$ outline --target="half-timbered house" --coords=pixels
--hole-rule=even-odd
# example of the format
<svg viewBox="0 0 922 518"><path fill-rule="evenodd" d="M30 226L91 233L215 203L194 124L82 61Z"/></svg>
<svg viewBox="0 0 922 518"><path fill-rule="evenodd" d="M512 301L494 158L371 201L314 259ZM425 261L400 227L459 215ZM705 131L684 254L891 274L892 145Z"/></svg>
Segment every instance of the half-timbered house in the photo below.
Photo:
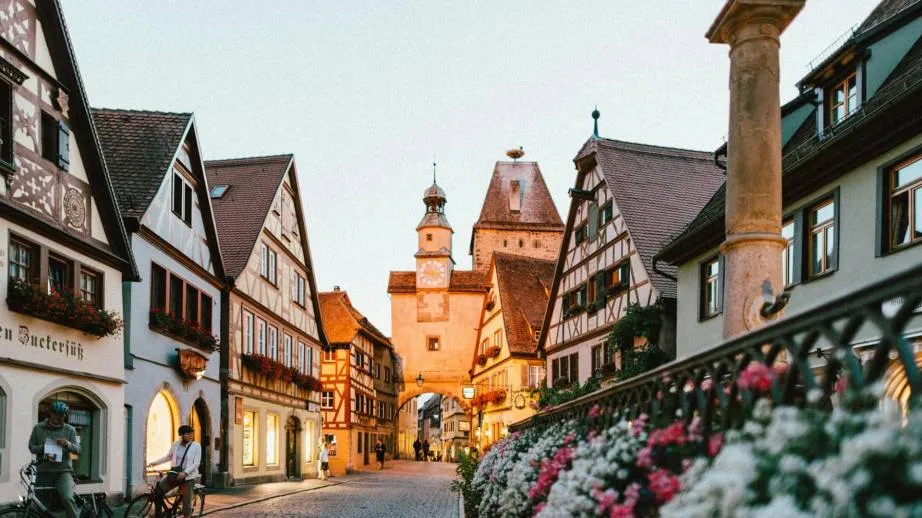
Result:
<svg viewBox="0 0 922 518"><path fill-rule="evenodd" d="M555 271L555 261L494 252L488 273L489 287L479 327L478 341L473 354L471 377L476 390L473 402L477 443L481 449L505 436L508 425L520 421L534 413L532 393L545 378L544 361L537 355L537 343Z"/></svg>
<svg viewBox="0 0 922 518"><path fill-rule="evenodd" d="M385 365L375 360L376 348L392 349L389 340L352 305L347 292L338 289L320 294L321 309L329 347L324 349L321 364L323 427L324 439L330 446L329 452L330 470L335 475L341 475L374 464L375 458L373 450L379 433L379 425L386 421L393 421L393 407L394 389L390 390L385 399L380 399L377 389L377 375ZM382 427L380 431L384 432L388 427Z"/></svg>
<svg viewBox="0 0 922 518"><path fill-rule="evenodd" d="M680 230L701 209L723 181L722 171L713 164L711 153L610 140L593 136L585 143L575 159L577 174L568 215L565 234L558 258L550 300L544 317L539 346L547 361L548 385L555 386L583 383L606 364L619 362L617 350L607 350L604 344L613 324L624 316L630 303L646 306L658 303L662 309L663 325L658 344L667 354L675 354L675 267L654 264L652 257L668 238Z"/></svg>
<svg viewBox="0 0 922 518"><path fill-rule="evenodd" d="M47 417L52 400L63 400L70 406L68 422L76 428L81 451L72 455L77 493L100 492L122 494L124 481L124 373L122 361L122 282L137 280L138 276L97 137L87 98L59 2L53 1L5 0L0 1L0 259L4 272L0 277L0 291L6 303L0 304L0 503L13 501L21 490L18 469L34 458L27 447L33 424Z"/></svg>
<svg viewBox="0 0 922 518"><path fill-rule="evenodd" d="M191 425L202 448L201 474L209 484L216 460L214 440L221 420L218 343L221 291L225 277L202 159L198 143L198 131L192 114L126 110L94 109L93 114L123 219L142 278L139 283L124 283L125 347L127 433L125 446L130 462L128 477L129 493L145 490L144 471L149 461L166 455L181 424Z"/></svg>
<svg viewBox="0 0 922 518"><path fill-rule="evenodd" d="M380 440L385 446L385 459L391 459L395 457L396 445L398 387L397 380L401 375L401 368L400 359L389 340L385 342L374 342L373 373L377 403L376 418L376 440Z"/></svg>
<svg viewBox="0 0 922 518"><path fill-rule="evenodd" d="M220 450L220 478L214 484L243 483L315 476L318 472L312 464L318 457L321 425L318 357L326 341L322 325L313 267L293 155L272 156L210 161L205 165L229 287L224 290L221 303L222 435L226 446Z"/></svg>

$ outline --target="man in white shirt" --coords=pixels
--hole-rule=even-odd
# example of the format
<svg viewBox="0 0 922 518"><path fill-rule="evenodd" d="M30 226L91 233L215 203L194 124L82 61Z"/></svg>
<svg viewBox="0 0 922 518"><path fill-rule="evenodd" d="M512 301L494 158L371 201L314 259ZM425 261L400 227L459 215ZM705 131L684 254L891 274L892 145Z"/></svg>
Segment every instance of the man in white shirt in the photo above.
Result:
<svg viewBox="0 0 922 518"><path fill-rule="evenodd" d="M182 510L184 518L190 518L192 514L192 489L195 481L199 476L199 467L201 459L201 446L193 440L194 434L193 428L188 425L181 425L178 430L181 439L174 443L167 455L148 464L149 468L167 461L171 461L170 473L159 482L160 494L161 496L174 487L179 486L179 490L182 496ZM155 504L156 516L162 516L162 498L157 498Z"/></svg>

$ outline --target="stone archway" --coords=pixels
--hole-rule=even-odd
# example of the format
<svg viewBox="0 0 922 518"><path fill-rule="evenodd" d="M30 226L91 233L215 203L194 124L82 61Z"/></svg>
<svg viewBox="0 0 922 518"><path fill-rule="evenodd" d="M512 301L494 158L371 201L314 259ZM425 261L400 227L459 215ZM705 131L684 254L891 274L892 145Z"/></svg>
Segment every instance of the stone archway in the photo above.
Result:
<svg viewBox="0 0 922 518"><path fill-rule="evenodd" d="M443 459L452 460L457 459L457 454L471 445L471 406L457 394L433 391L425 384L412 390L401 392L397 411L398 418L395 449L401 458L412 461L417 455L413 445L418 438L421 447L428 442L433 459L441 452ZM430 403L431 399L418 407L413 403L422 394L429 394L438 399L437 409L430 409L432 413L438 415L437 423L432 423L427 416L422 420L417 420L417 415ZM409 405L410 411L406 410Z"/></svg>
<svg viewBox="0 0 922 518"><path fill-rule="evenodd" d="M199 469L202 479L205 483L209 483L211 479L212 465L212 449L211 444L213 435L210 412L207 405L206 401L200 397L195 400L191 409L188 422L193 427L194 433L194 440L200 444L202 449L202 456Z"/></svg>

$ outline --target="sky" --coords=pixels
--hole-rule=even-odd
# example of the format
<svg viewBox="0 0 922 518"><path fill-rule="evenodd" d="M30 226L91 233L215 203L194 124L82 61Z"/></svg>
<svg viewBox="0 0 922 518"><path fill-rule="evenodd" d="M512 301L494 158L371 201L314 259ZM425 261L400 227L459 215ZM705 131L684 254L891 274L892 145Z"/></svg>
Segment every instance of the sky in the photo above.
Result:
<svg viewBox="0 0 922 518"><path fill-rule="evenodd" d="M728 131L728 46L709 44L703 36L722 7L724 0L497 1L293 1L61 0L91 105L98 107L194 112L204 158L212 159L294 153L318 288L327 292L337 285L348 292L354 306L388 335L392 326L387 286L389 270L415 270L416 227L424 212L421 194L432 183L432 161L437 162L438 182L447 192L446 214L454 229L453 254L457 269L470 269L469 241L496 161L510 148L524 147L525 160L537 160L562 218L566 218L575 171L572 159L593 130L590 112L598 105L601 137L709 151L719 147ZM797 96L795 83L809 71L809 63L870 12L878 0L811 0L781 38L781 102Z"/></svg>

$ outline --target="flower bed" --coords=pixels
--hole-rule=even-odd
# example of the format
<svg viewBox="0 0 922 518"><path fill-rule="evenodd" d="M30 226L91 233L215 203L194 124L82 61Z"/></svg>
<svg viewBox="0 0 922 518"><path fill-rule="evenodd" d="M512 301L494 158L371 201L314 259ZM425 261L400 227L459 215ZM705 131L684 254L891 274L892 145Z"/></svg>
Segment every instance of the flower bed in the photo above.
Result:
<svg viewBox="0 0 922 518"><path fill-rule="evenodd" d="M101 337L116 334L123 328L123 322L117 313L97 308L72 293L61 293L54 291L49 294L35 286L17 279L11 279L8 289L7 302L11 310L79 330L94 336Z"/></svg>
<svg viewBox="0 0 922 518"><path fill-rule="evenodd" d="M150 311L149 317L149 321L151 328L161 332L175 336L201 348L212 351L218 350L219 346L219 340L197 322L188 320L184 320L162 309L156 308Z"/></svg>
<svg viewBox="0 0 922 518"><path fill-rule="evenodd" d="M282 363L267 356L258 354L241 354L240 356L243 366L264 377L271 380L294 384L300 388L311 391L321 391L323 388L322 382L318 379L312 376L302 373L295 368L286 366Z"/></svg>
<svg viewBox="0 0 922 518"><path fill-rule="evenodd" d="M603 428L603 409L593 406L586 419L559 422L544 430L533 428L515 433L497 443L484 455L472 481L472 493L479 498L477 509L480 517L570 517L574 516L707 518L736 516L805 518L815 516L922 516L922 413L914 412L904 427L898 411L888 410L879 403L883 390L879 383L871 392L841 394L842 405L830 411L822 409L817 394L807 395L817 407L802 409L786 406L774 407L764 395L781 374L755 365L744 372L736 384L758 397L742 429L723 433L705 428L700 418L684 419L679 411L673 422L653 423L644 415Z"/></svg>

